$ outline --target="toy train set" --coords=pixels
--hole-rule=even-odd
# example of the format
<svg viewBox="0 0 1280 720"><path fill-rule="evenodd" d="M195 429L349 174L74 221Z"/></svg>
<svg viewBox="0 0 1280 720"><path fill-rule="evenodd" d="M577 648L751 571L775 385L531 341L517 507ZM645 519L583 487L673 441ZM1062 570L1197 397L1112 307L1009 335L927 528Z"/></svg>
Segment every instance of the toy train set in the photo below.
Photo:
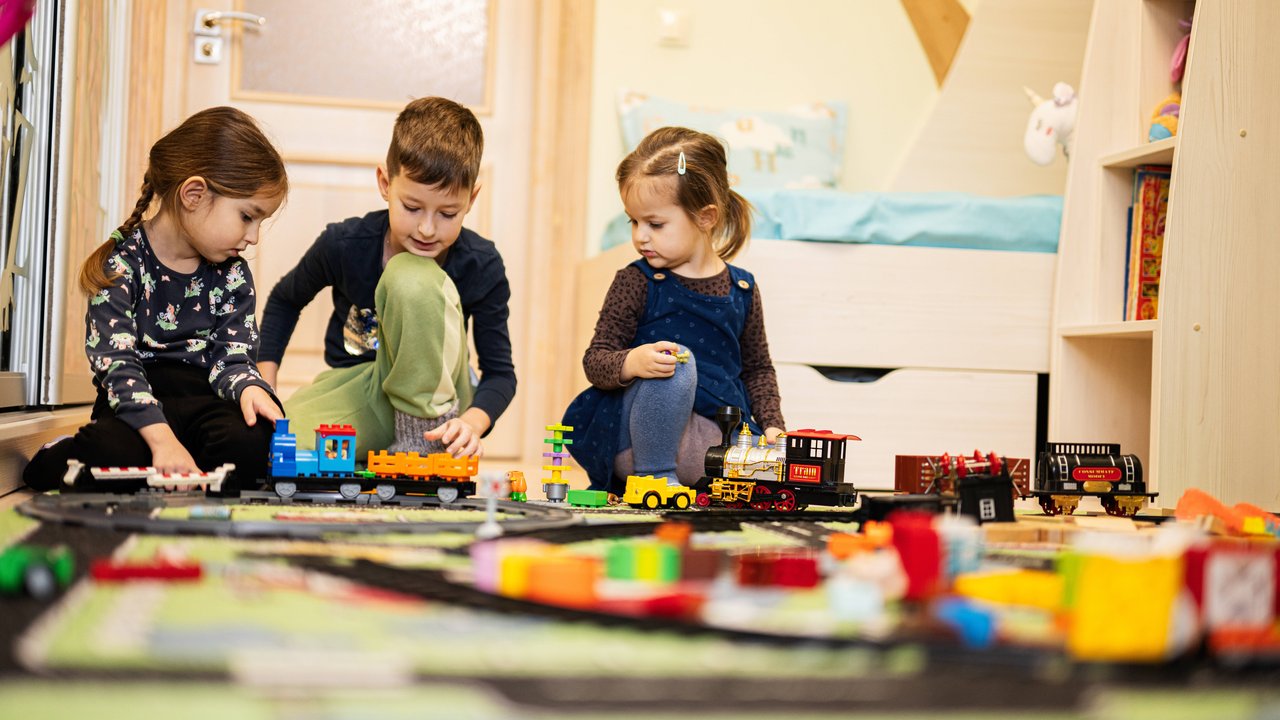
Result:
<svg viewBox="0 0 1280 720"><path fill-rule="evenodd" d="M754 438L736 407L723 407L716 417L723 439L704 453L704 474L692 488L668 485L666 478L630 477L624 502L647 509L720 507L789 513L814 505L850 507L859 499L855 485L844 480L846 442L858 436L807 429L782 434L773 445ZM477 457L455 458L447 453L368 452L365 469L356 469L356 431L349 425L321 425L315 429L316 450L301 450L286 418L277 421L271 444L270 471L265 483L276 496L286 500L302 492L355 500L366 494L386 502L402 496L434 496L445 505L476 494ZM1148 492L1138 456L1121 453L1119 443L1048 443L1038 459L1032 492L1047 515L1073 514L1084 496L1097 496L1108 514L1130 518L1159 493ZM929 483L927 491L964 495L965 485L973 486L969 503L959 502L961 511L983 520L1012 519L1012 498L1021 494L1014 465L995 453L976 453L972 456L899 456L897 482ZM202 489L218 494L233 469L228 464L209 472L166 474L151 468L89 468L71 459L63 482L70 487L87 474L98 484L131 483L162 490ZM986 479L988 488L972 481ZM1009 493L1008 500L994 494Z"/></svg>
<svg viewBox="0 0 1280 720"><path fill-rule="evenodd" d="M1135 454L1121 454L1119 444L1097 443L1047 443L1037 462L1036 481L1032 494L1036 496L1044 512L1049 515L1073 514L1083 496L1097 496L1108 514L1125 517L1134 515L1150 499L1154 500L1158 493L1147 491L1140 460Z"/></svg>
<svg viewBox="0 0 1280 720"><path fill-rule="evenodd" d="M808 505L851 506L856 502L857 492L853 484L844 482L846 440L861 440L856 436L806 429L780 435L776 444L766 445L763 438L755 445L749 429L742 421L741 409L724 406L716 416L722 435L722 444L707 449L704 459L704 475L694 487L696 505L703 508L715 505L786 513L802 510Z"/></svg>
<svg viewBox="0 0 1280 720"><path fill-rule="evenodd" d="M445 504L476 494L474 478L478 471L478 457L455 458L446 453L434 453L422 456L417 453L368 452L366 470L355 470L356 431L349 425L322 425L316 428L315 450L298 450L295 433L290 432L288 419L277 420L271 446L270 488L281 498L292 498L300 489L309 492L336 492L344 499L353 500L365 493L374 493L382 501L392 500L399 494L434 495Z"/></svg>

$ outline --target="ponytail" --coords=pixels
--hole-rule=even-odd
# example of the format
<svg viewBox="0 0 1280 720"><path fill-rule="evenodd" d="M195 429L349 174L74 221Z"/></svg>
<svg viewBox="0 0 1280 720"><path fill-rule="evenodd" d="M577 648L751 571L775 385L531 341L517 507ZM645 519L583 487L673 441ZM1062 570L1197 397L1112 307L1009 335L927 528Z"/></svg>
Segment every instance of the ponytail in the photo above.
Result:
<svg viewBox="0 0 1280 720"><path fill-rule="evenodd" d="M143 182L139 198L132 213L110 238L99 246L82 265L79 278L79 285L86 295L92 296L109 287L120 276L116 273L108 273L105 268L115 246L118 238L125 238L132 234L141 224L143 216L151 204L154 197L154 192L148 175Z"/></svg>
<svg viewBox="0 0 1280 720"><path fill-rule="evenodd" d="M745 246L750 236L752 221L752 206L744 197L730 188L722 208L721 229L720 239L715 248L718 256L726 262L731 261Z"/></svg>

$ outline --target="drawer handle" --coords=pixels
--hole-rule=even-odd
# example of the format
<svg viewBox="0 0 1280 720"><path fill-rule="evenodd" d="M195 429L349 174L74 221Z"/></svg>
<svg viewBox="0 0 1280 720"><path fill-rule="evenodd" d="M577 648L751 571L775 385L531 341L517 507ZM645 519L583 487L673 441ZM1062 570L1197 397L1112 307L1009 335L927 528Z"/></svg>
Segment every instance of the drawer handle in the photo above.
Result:
<svg viewBox="0 0 1280 720"><path fill-rule="evenodd" d="M847 383L874 383L897 368L846 367L836 366L810 366L828 380Z"/></svg>

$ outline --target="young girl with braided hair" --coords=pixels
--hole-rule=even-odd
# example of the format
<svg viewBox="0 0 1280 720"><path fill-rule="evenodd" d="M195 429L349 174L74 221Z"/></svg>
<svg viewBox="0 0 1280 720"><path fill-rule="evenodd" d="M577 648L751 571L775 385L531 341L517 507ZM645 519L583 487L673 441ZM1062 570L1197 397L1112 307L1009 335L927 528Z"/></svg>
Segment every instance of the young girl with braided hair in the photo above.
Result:
<svg viewBox="0 0 1280 720"><path fill-rule="evenodd" d="M191 472L233 462L242 485L265 477L274 420L283 417L279 403L255 366L258 340L253 279L242 253L258 242L263 221L278 211L288 191L284 161L251 117L231 107L215 107L196 113L152 145L139 199L131 216L83 263L79 284L88 297L86 349L98 393L91 421L74 435L44 446L24 471L24 481L34 489L57 488L71 457L89 466L153 466L163 472Z"/></svg>
<svg viewBox="0 0 1280 720"><path fill-rule="evenodd" d="M641 257L617 273L607 295L583 363L591 386L568 407L562 422L575 428L571 453L589 475L591 487L622 495L627 474L666 476L669 484L693 485L702 475L705 450L722 439L714 418L720 406L739 406L752 431L772 442L785 430L776 378L769 354L759 288L751 274L728 263L749 239L751 205L729 186L726 149L717 138L687 128L667 127L652 132L620 164L615 175L632 230L632 243Z"/></svg>

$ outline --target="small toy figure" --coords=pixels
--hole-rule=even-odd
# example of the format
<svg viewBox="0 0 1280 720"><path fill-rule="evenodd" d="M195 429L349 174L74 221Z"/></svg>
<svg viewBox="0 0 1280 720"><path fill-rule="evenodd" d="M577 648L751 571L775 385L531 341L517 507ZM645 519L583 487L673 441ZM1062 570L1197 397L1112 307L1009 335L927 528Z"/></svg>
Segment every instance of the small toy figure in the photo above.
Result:
<svg viewBox="0 0 1280 720"><path fill-rule="evenodd" d="M527 482L522 471L515 470L507 472L507 479L510 484L510 500L517 502L527 502Z"/></svg>
<svg viewBox="0 0 1280 720"><path fill-rule="evenodd" d="M678 364L688 364L690 356L690 351L686 350L677 352L669 350L662 350L661 353L672 356L676 359Z"/></svg>

